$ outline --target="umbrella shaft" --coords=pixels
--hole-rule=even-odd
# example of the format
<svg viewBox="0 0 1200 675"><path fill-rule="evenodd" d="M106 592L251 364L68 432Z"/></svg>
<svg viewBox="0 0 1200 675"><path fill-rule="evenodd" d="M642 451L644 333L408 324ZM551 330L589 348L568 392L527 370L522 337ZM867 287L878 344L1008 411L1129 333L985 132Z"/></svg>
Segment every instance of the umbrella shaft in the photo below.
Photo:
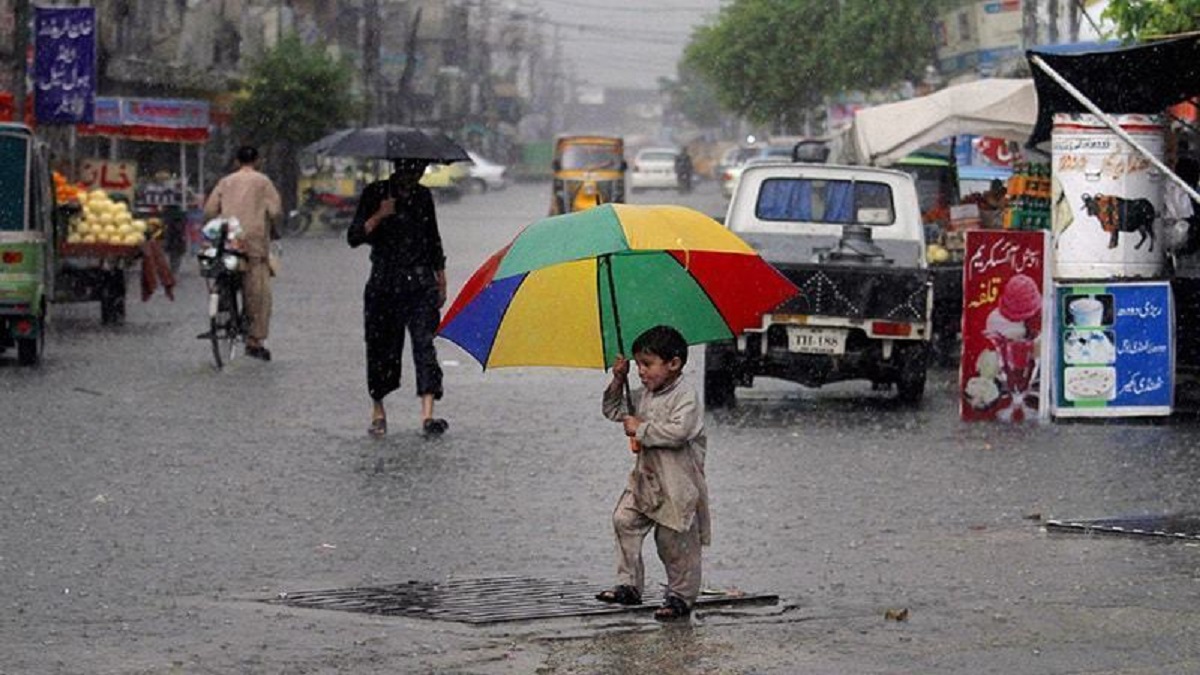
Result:
<svg viewBox="0 0 1200 675"><path fill-rule="evenodd" d="M599 263L604 266L610 299L617 344L617 352L632 361L631 355L625 353L623 340L612 268L611 254L600 256ZM624 383L624 389L627 409L630 416L635 413L632 400L630 385L627 376Z"/></svg>

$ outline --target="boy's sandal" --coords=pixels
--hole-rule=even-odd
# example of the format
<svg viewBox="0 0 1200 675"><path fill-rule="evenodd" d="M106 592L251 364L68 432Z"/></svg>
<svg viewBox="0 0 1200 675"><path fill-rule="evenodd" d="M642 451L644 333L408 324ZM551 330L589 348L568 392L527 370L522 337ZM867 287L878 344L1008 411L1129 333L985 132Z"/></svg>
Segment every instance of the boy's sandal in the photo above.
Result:
<svg viewBox="0 0 1200 675"><path fill-rule="evenodd" d="M386 418L377 418L372 420L367 431L369 435L376 438L385 436L387 432Z"/></svg>
<svg viewBox="0 0 1200 675"><path fill-rule="evenodd" d="M597 600L607 603L611 603L623 605L641 605L642 601L640 593L635 587L628 585L618 585L613 588L602 591L595 596Z"/></svg>
<svg viewBox="0 0 1200 675"><path fill-rule="evenodd" d="M675 596L669 596L664 600L664 604L653 613L656 620L665 622L685 619L690 615L691 610L683 600Z"/></svg>

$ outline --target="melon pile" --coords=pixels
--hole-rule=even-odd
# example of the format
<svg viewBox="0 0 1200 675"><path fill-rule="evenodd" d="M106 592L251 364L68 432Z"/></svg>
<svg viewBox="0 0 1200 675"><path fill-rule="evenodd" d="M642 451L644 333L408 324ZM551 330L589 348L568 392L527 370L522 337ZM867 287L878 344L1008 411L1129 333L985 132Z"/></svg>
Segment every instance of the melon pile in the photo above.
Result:
<svg viewBox="0 0 1200 675"><path fill-rule="evenodd" d="M139 219L134 219L126 203L112 200L103 190L96 189L78 196L81 208L78 214L72 217L69 224L67 243L124 245L135 246L143 243L147 227L146 221Z"/></svg>

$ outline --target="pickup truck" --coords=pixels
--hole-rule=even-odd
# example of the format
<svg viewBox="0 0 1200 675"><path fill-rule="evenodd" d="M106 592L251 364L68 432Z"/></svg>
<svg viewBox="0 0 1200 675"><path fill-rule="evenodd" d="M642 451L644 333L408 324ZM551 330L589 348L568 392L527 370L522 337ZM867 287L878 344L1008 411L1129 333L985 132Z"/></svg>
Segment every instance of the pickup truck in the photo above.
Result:
<svg viewBox="0 0 1200 675"><path fill-rule="evenodd" d="M756 376L779 378L814 388L839 381L868 380L878 389L895 388L897 400L915 404L923 398L932 332L933 287L927 261L923 226L913 177L902 172L869 167L778 163L749 166L743 173L728 208L724 224L800 288L800 293L763 317L762 325L732 340L707 345L703 386L707 405L714 408L734 404L736 386L752 386Z"/></svg>

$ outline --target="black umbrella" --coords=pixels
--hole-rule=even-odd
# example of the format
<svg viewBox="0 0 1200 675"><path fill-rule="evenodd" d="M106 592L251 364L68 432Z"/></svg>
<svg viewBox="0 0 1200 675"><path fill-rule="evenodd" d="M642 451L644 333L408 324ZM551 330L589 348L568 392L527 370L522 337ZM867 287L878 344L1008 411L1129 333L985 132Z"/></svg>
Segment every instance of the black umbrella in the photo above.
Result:
<svg viewBox="0 0 1200 675"><path fill-rule="evenodd" d="M329 134L312 143L305 146L302 151L306 153L319 154L325 154L329 147L340 141L350 134L358 130L353 128L348 128L336 131Z"/></svg>
<svg viewBox="0 0 1200 675"><path fill-rule="evenodd" d="M335 140L324 148L324 154L331 156L358 157L390 160L405 159L425 160L434 163L447 164L460 161L471 161L464 149L440 132L428 132L417 128L394 125L383 125L354 130Z"/></svg>

